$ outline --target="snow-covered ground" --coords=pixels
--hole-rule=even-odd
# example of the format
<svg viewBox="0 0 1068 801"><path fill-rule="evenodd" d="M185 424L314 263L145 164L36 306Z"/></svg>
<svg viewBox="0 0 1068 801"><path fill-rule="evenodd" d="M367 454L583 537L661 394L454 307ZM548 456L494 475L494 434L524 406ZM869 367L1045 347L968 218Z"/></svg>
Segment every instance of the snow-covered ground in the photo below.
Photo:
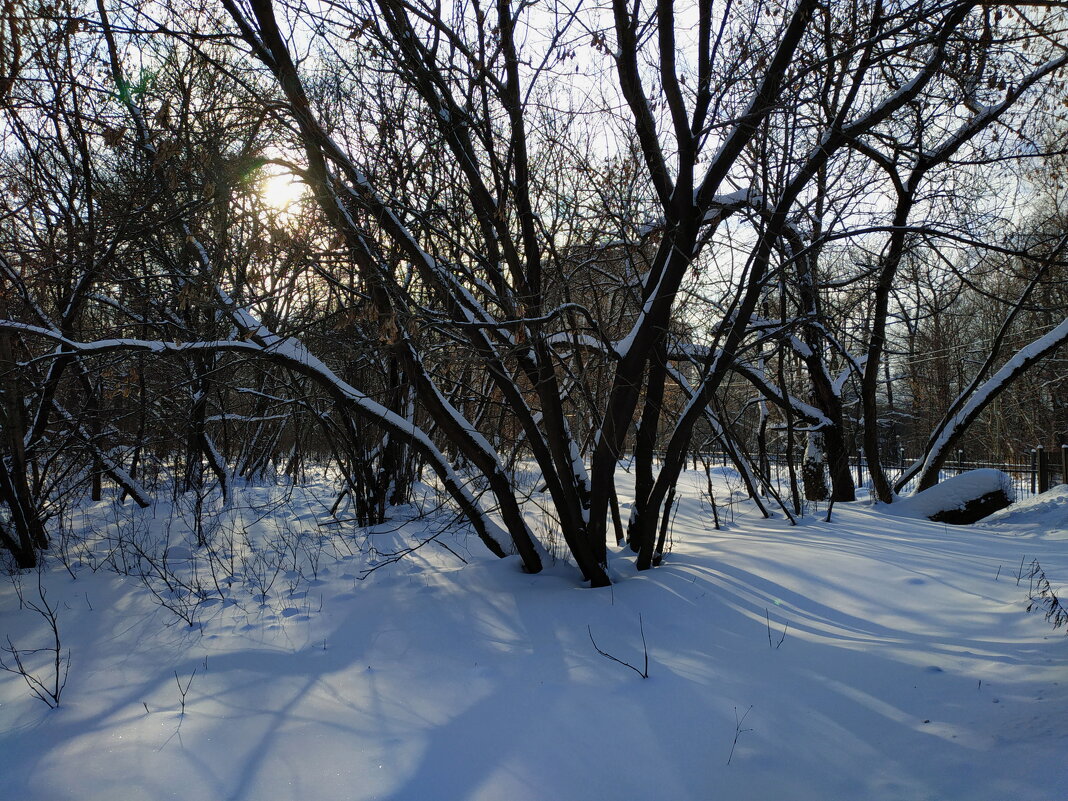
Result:
<svg viewBox="0 0 1068 801"><path fill-rule="evenodd" d="M0 797L22 801L434 799L544 800L553 799L882 800L1054 801L1068 797L1068 639L1028 606L1029 571L1036 560L1055 589L1068 582L1068 488L1017 504L980 526L958 527L887 515L862 503L836 506L831 523L810 515L797 526L759 519L749 504L739 505L717 532L693 474L673 525L673 550L660 568L638 575L627 556L613 557L614 587L586 590L566 563L533 577L486 554L477 539L447 532L395 564L385 555L433 534L429 521L385 525L370 533L329 525L313 487L272 508L279 489L242 489L235 511L208 534L232 547L233 559L208 565L163 507L142 515L103 502L74 517L74 532L100 538L75 566L51 565L42 579L72 661L61 705L53 711L31 696L20 676L0 673ZM99 567L122 536L150 551L161 532L170 537L159 549L176 576L197 576L223 594L201 604L149 577L160 598L196 620L192 627L159 603L143 581ZM43 617L19 606L13 583L5 578L0 589L0 633L21 650L49 645ZM599 654L594 646L642 669L645 632L649 679ZM36 575L21 576L24 597L38 602ZM44 677L48 653L27 660ZM265 508L261 520L241 504Z"/></svg>

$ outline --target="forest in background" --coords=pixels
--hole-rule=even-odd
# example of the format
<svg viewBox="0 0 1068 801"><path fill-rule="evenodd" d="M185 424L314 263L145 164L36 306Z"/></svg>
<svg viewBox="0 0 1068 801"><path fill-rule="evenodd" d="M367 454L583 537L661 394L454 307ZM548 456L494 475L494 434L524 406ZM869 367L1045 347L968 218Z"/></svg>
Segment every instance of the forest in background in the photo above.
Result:
<svg viewBox="0 0 1068 801"><path fill-rule="evenodd" d="M85 497L149 506L160 493L198 505L227 499L236 481L299 477L312 464L336 471L335 512L365 526L382 522L418 481L432 482L496 555L518 554L529 573L542 569L547 536L559 537L587 582L607 585L608 543L628 541L641 569L658 564L681 470L701 454L724 454L765 514L802 515L807 501L856 498L851 459L862 452L874 498L936 483L947 458L993 461L1068 442L1068 199L1067 13L1056 4L814 2L499 3L381 0L340 5L265 0L140 3L5 3L0 34L0 539L20 567L33 567L71 507ZM615 474L623 457L634 471L633 495L620 499ZM536 531L523 511L535 494L547 522ZM785 490L771 483L770 461L786 464Z"/></svg>

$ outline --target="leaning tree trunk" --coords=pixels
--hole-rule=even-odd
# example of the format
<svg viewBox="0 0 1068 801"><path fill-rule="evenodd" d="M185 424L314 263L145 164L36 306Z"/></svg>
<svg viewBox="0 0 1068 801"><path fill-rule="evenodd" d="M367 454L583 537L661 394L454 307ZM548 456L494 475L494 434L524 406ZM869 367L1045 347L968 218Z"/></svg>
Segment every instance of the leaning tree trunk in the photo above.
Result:
<svg viewBox="0 0 1068 801"><path fill-rule="evenodd" d="M947 458L972 422L1003 392L1021 375L1041 359L1068 343L1068 316L1061 323L1045 335L1027 345L1011 357L1004 366L980 386L976 387L967 397L963 396L956 401L930 438L925 449L923 458L917 461L900 479L900 487L918 473L918 492L937 484L939 473Z"/></svg>

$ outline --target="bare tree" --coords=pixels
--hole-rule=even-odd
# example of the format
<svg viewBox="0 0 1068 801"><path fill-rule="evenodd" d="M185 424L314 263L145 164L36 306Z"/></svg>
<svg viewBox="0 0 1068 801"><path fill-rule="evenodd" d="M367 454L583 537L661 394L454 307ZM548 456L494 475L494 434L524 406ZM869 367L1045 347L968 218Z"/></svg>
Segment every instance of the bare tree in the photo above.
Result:
<svg viewBox="0 0 1068 801"><path fill-rule="evenodd" d="M97 388L104 363L122 356L154 360L180 375L187 425L168 447L192 486L206 474L224 495L236 460L250 470L288 449L291 470L316 448L341 466L347 496L375 520L423 461L495 554L518 553L525 571L540 571L543 551L525 517L513 467L520 456L535 461L560 536L587 582L608 585L608 520L621 536L615 475L620 458L632 454L637 484L627 536L642 570L662 558L664 521L697 430L718 437L754 489L771 492L763 444L752 458L740 421L755 407L765 434L779 424L788 455L810 434L825 450L835 500L854 497L846 456L854 429L863 440L876 496L893 497L880 461L888 350L906 262L946 247L995 247L998 231L945 223L943 187L961 185L978 167L1023 159L1024 119L1066 63L1061 13L964 2L739 4L614 3L603 9L461 2L447 8L421 0L373 0L316 8L269 0L205 2L192 24L165 3L147 10L101 0L67 35L109 66L93 87L98 113L84 114L85 97L65 97L72 125L92 120L88 152L54 172L69 179L108 163L110 225L87 221L98 256L70 258L71 278L47 304L27 270L24 237L2 278L12 291L0 329L10 343L7 364L47 364L33 379L40 432L65 420L89 442L101 442L109 423ZM301 176L314 203L295 234L270 224L244 176L267 166ZM77 410L49 411L67 382L81 394ZM946 430L968 425L977 404L962 400ZM150 416L142 405L130 462L137 461ZM791 455L791 498L778 501L786 516L801 508ZM855 385L863 416L855 430L847 409ZM135 46L149 65L137 75L126 49ZM1023 370L1048 349L1045 342L1020 357ZM88 454L98 474L108 469L99 446ZM227 446L239 428L242 447Z"/></svg>

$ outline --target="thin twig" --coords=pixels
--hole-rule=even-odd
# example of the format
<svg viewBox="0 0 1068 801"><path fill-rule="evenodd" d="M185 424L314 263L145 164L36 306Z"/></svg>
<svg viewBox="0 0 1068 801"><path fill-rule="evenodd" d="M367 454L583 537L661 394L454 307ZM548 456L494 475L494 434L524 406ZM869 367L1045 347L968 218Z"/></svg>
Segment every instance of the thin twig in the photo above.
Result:
<svg viewBox="0 0 1068 801"><path fill-rule="evenodd" d="M739 719L737 711L737 707L733 707L736 719L736 729L727 763L728 767L731 763L736 746L741 733L750 732L752 728L742 729L741 726L744 721L753 707L751 704L744 714Z"/></svg>
<svg viewBox="0 0 1068 801"><path fill-rule="evenodd" d="M593 637L591 626L587 626L590 639L593 646L598 653L612 661L616 662L638 673L643 679L649 679L648 651L644 634L643 623L641 615L639 613L639 625L643 644L644 660L644 670L639 669L633 665L612 655L600 649Z"/></svg>
<svg viewBox="0 0 1068 801"><path fill-rule="evenodd" d="M174 673L180 696L180 716L184 718L186 702L186 697L198 668L194 668L187 681L184 687L183 687L176 670Z"/></svg>
<svg viewBox="0 0 1068 801"><path fill-rule="evenodd" d="M784 641L789 626L789 622L786 622L782 635L777 643L773 644L769 613L767 608L765 608L765 615L766 619L769 648L778 649Z"/></svg>

